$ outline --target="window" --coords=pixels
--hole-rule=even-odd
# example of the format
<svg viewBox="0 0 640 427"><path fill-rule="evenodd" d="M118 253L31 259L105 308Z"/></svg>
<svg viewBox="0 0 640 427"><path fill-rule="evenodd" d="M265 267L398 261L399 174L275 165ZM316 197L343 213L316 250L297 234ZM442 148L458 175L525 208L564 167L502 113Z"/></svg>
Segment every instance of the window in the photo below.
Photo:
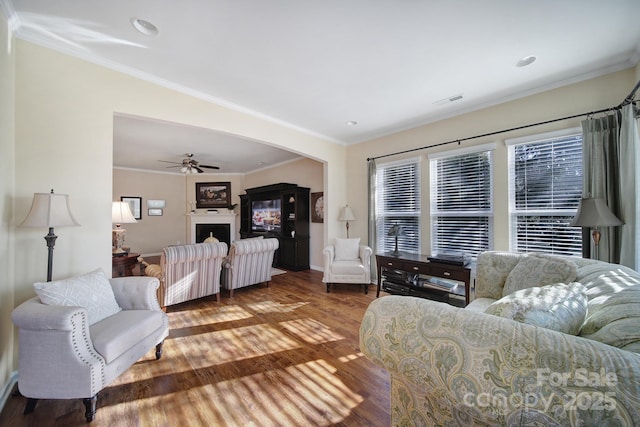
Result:
<svg viewBox="0 0 640 427"><path fill-rule="evenodd" d="M479 253L493 248L493 235L492 168L494 143L479 146L430 155L431 193L431 254L462 253L475 258Z"/></svg>
<svg viewBox="0 0 640 427"><path fill-rule="evenodd" d="M375 203L377 244L377 252L389 252L395 250L395 237L388 235L390 227L397 224L401 227L402 233L398 238L398 250L405 252L420 253L420 162L418 157L408 160L378 165L376 169L376 199Z"/></svg>
<svg viewBox="0 0 640 427"><path fill-rule="evenodd" d="M563 255L581 255L582 249L581 228L567 226L577 212L582 193L582 135L580 129L570 129L565 131L555 132L508 140L509 154L509 201L511 250L519 252L542 252Z"/></svg>

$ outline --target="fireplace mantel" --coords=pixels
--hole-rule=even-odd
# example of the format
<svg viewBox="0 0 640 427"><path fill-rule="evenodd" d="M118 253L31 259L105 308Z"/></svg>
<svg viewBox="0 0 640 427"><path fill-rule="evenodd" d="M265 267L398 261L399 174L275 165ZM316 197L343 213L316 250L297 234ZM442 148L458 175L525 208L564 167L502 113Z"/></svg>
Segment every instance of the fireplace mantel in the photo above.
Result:
<svg viewBox="0 0 640 427"><path fill-rule="evenodd" d="M189 244L193 244L196 243L196 224L229 224L230 230L231 241L237 240L238 238L236 231L236 218L237 214L231 211L227 213L197 214L187 214L189 231Z"/></svg>

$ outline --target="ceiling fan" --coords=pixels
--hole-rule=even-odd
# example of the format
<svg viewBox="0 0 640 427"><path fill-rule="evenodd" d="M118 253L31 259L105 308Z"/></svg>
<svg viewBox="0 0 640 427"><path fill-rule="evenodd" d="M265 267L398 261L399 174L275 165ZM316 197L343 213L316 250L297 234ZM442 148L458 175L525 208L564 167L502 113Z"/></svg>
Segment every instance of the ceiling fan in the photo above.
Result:
<svg viewBox="0 0 640 427"><path fill-rule="evenodd" d="M175 162L171 161L159 160L161 162L169 163L173 163L175 166L167 166L168 168L179 167L182 173L189 174L195 174L204 172L202 168L215 169L221 169L217 166L204 165L193 159L194 154L190 153L185 153L186 158L183 159L182 162Z"/></svg>

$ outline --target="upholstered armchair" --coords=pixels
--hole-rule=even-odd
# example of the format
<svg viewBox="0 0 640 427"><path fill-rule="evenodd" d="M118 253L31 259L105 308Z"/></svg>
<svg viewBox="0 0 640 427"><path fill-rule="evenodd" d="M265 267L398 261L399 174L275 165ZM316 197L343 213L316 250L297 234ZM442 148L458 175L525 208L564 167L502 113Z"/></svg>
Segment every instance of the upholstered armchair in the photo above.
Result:
<svg viewBox="0 0 640 427"><path fill-rule="evenodd" d="M247 239L243 239L232 242L228 255L225 261L222 279L224 288L230 291L231 298L235 289L260 283L266 283L268 287L272 274L272 268L275 252L279 246L279 242L277 238L251 238Z"/></svg>
<svg viewBox="0 0 640 427"><path fill-rule="evenodd" d="M18 386L21 394L27 398L25 414L32 413L39 399L84 399L86 421L93 421L98 393L155 346L157 359L161 358L163 341L169 330L167 315L161 311L155 294L160 282L155 278L138 276L107 279L101 269L90 273L67 280L34 284L38 296L27 300L13 310L12 319L19 332Z"/></svg>
<svg viewBox="0 0 640 427"><path fill-rule="evenodd" d="M160 266L150 265L145 269L145 274L152 276L160 274L161 279L160 294L159 299L162 307L168 306L211 295L216 295L216 299L220 302L220 278L223 262L227 254L227 244L223 242L214 242L212 243L204 243L170 246L163 249L161 257Z"/></svg>
<svg viewBox="0 0 640 427"><path fill-rule="evenodd" d="M323 251L324 259L324 272L323 281L326 285L327 293L330 292L330 288L331 284L363 284L365 293L368 293L368 287L371 281L371 263L372 249L364 245L360 245L360 239L356 238L346 239L338 238L334 245L329 245L325 247Z"/></svg>

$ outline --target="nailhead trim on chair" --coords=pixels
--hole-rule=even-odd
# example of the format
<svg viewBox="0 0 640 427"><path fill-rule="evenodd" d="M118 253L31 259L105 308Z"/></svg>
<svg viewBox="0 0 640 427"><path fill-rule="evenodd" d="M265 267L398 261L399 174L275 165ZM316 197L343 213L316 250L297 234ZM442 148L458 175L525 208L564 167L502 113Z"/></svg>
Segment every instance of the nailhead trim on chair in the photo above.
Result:
<svg viewBox="0 0 640 427"><path fill-rule="evenodd" d="M86 316L83 316L81 312L76 312L71 316L70 321L74 327L73 326L73 331L82 330L82 339L84 340L85 348L88 349L89 353L100 361L101 367L101 383L99 387L96 383L95 370L91 368L91 395L96 394L95 389L100 388L105 384L106 380L104 376L105 369L105 363L103 358L94 349L90 339L87 335L88 327L85 321ZM83 362L90 368L93 364L85 358L85 353L81 352L77 338L77 334L73 333L72 338L73 347L79 358ZM80 324L79 326L77 317L79 317Z"/></svg>

